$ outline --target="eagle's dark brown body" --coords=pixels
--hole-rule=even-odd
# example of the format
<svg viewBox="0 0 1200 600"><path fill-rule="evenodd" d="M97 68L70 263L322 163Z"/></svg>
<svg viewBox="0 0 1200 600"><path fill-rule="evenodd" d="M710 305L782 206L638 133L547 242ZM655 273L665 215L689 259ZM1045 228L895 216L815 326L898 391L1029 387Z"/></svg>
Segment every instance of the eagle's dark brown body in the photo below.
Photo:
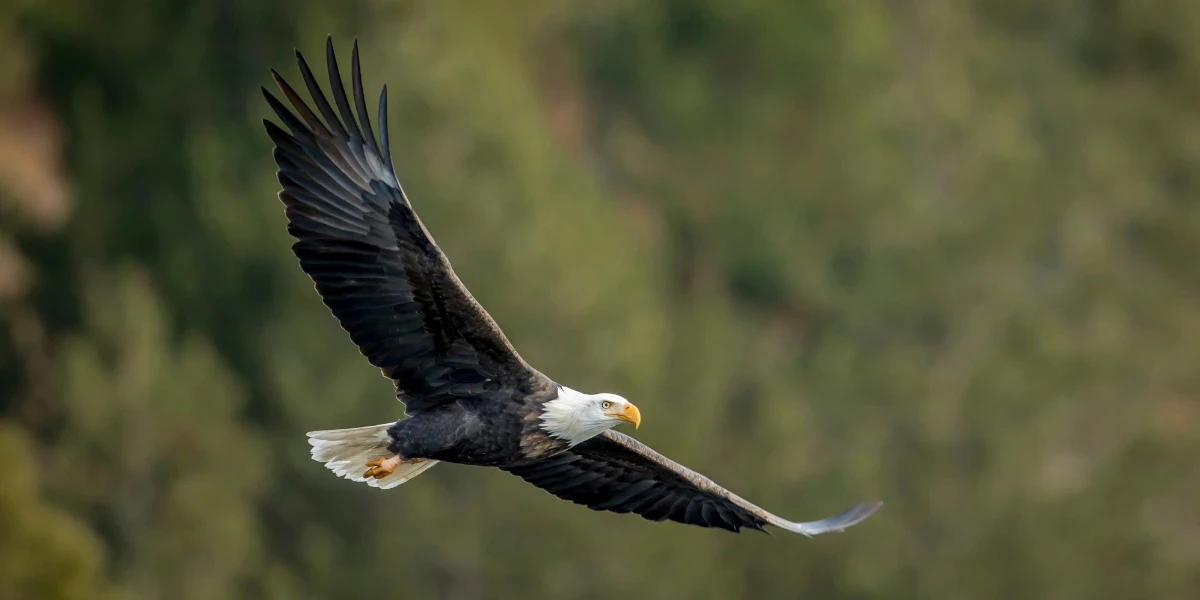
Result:
<svg viewBox="0 0 1200 600"><path fill-rule="evenodd" d="M548 435L540 426L541 405L555 396L555 390L532 394L527 402L490 401L485 397L480 401L455 401L422 411L393 425L388 432L393 441L388 449L406 458L422 458L469 465L502 467L521 464L555 455L568 449L567 442Z"/></svg>

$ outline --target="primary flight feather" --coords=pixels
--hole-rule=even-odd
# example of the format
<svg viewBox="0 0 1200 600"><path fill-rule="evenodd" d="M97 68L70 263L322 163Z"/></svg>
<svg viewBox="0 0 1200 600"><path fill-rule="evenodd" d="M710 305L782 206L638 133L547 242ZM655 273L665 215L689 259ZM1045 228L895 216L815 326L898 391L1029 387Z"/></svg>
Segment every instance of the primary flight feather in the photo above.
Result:
<svg viewBox="0 0 1200 600"><path fill-rule="evenodd" d="M274 81L295 113L264 88L264 96L287 130L264 119L274 151L294 252L324 302L369 362L395 383L398 399L405 403L407 417L390 424L308 433L313 458L343 477L385 489L400 485L441 461L503 469L556 496L592 508L733 531L769 525L808 535L844 530L870 516L882 503L856 505L833 517L813 522L792 522L773 515L612 428L621 423L641 424L640 410L615 394L585 394L558 384L527 364L458 278L413 209L392 168L384 86L378 108L379 139L372 130L362 85L357 42L351 56L351 99L344 88L331 40L327 40L326 55L332 106L299 51L295 55L316 112L273 70Z"/></svg>

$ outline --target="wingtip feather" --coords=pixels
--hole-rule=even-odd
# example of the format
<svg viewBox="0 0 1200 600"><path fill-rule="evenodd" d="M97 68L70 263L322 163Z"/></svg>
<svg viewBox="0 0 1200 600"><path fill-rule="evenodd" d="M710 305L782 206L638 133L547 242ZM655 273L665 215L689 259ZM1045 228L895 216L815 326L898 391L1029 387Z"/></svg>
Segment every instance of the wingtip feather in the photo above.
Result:
<svg viewBox="0 0 1200 600"><path fill-rule="evenodd" d="M388 89L385 83L381 90L378 106L378 121L380 149L386 169L394 171L390 149L390 143L388 127L387 108Z"/></svg>
<svg viewBox="0 0 1200 600"><path fill-rule="evenodd" d="M382 155L370 122L369 109L367 105L363 88L359 50L357 39L355 39L352 50L351 69L352 90L356 109L363 136L370 147L376 155Z"/></svg>
<svg viewBox="0 0 1200 600"><path fill-rule="evenodd" d="M808 522L791 522L781 519L777 521L767 521L771 525L810 537L827 533L841 532L864 521L877 511L883 506L883 502L879 501L871 503L862 503L854 505L836 515L821 520Z"/></svg>
<svg viewBox="0 0 1200 600"><path fill-rule="evenodd" d="M331 37L327 37L326 52L327 69L330 86L330 92L333 97L347 134L353 141L359 141L363 138L358 124L352 112L342 79Z"/></svg>

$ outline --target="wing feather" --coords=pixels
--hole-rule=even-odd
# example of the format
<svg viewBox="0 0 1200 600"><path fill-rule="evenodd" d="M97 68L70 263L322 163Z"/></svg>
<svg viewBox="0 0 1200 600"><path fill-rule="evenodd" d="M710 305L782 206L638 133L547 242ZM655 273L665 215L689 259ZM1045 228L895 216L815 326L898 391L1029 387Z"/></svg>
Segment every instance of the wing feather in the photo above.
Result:
<svg viewBox="0 0 1200 600"><path fill-rule="evenodd" d="M554 457L503 468L528 482L562 498L593 509L620 513L633 512L651 521L672 520L691 525L720 528L736 532L743 528L761 530L768 525L809 536L844 530L864 520L881 507L882 503L858 504L835 516L813 522L792 522L777 516L741 498L702 475L678 464L628 436L617 432L607 431Z"/></svg>
<svg viewBox="0 0 1200 600"><path fill-rule="evenodd" d="M331 104L302 54L295 53L299 69L316 111L274 70L271 75L291 109L264 88L265 100L287 130L269 121L263 121L272 143L290 233L298 241L291 247L325 303L370 363L392 379L409 412L419 412L444 402L485 398L519 398L554 385L524 362L492 319L466 289L413 210L392 168L386 113L386 87L381 94L378 110L379 141L371 127L362 82L357 41L353 48L351 65L353 109L340 75L331 38L325 42Z"/></svg>
<svg viewBox="0 0 1200 600"><path fill-rule="evenodd" d="M369 112L366 102L362 83L358 42L356 38L352 51L352 85L355 102L355 107L368 143L375 156L381 156L382 154L371 127L369 117Z"/></svg>

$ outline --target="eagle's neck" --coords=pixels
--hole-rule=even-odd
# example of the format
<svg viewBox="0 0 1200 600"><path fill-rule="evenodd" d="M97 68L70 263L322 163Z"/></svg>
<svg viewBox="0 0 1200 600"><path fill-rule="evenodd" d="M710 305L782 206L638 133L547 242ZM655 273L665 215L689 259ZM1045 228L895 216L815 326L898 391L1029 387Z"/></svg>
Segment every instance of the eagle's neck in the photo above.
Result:
<svg viewBox="0 0 1200 600"><path fill-rule="evenodd" d="M572 446L587 440L612 427L615 423L610 420L591 418L594 411L585 410L597 400L594 396L576 391L565 386L558 386L557 397L544 403L541 418L541 428L551 436L565 441Z"/></svg>

